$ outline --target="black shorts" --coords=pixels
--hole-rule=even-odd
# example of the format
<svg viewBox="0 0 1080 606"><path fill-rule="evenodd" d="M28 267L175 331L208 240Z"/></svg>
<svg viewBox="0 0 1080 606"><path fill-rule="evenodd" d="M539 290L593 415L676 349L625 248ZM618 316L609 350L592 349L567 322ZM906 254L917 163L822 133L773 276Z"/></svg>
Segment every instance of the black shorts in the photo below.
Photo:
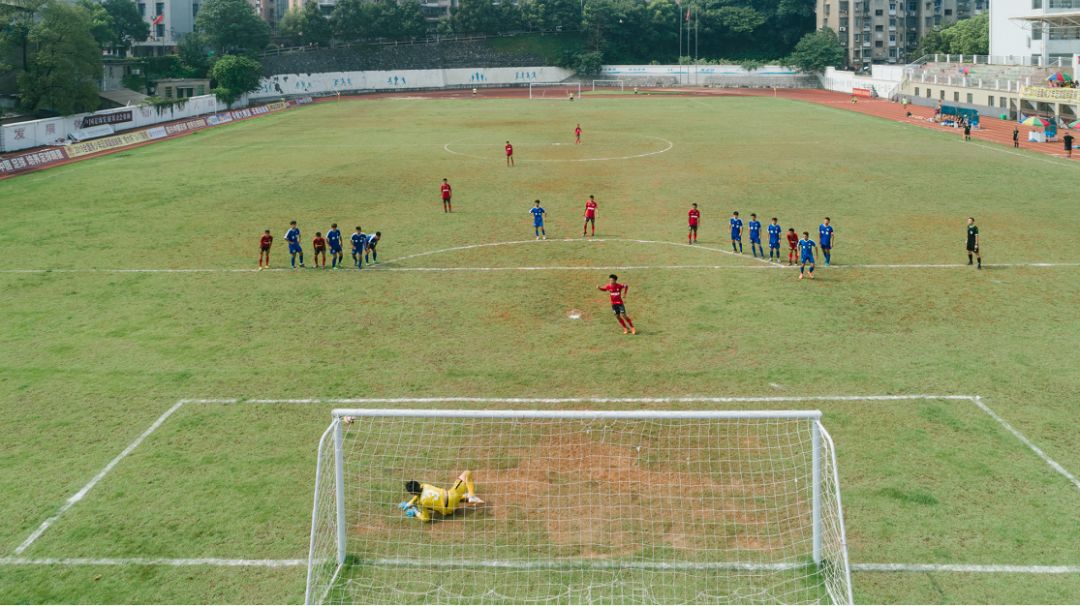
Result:
<svg viewBox="0 0 1080 606"><path fill-rule="evenodd" d="M267 254L270 250L270 246L260 246L260 251L263 252L267 252Z"/></svg>
<svg viewBox="0 0 1080 606"><path fill-rule="evenodd" d="M689 225L689 230L693 232L697 232L698 230L698 225L694 224L693 225Z"/></svg>
<svg viewBox="0 0 1080 606"><path fill-rule="evenodd" d="M591 223L595 224L595 217L585 217L585 222L587 223Z"/></svg>
<svg viewBox="0 0 1080 606"><path fill-rule="evenodd" d="M968 242L966 249L969 252L979 253L979 248L977 244L976 243Z"/></svg>
<svg viewBox="0 0 1080 606"><path fill-rule="evenodd" d="M314 254L319 254L321 253L325 255L326 249L325 247L318 247L314 248Z"/></svg>
<svg viewBox="0 0 1080 606"><path fill-rule="evenodd" d="M612 304L612 308L613 312L617 315L626 315L625 304Z"/></svg>

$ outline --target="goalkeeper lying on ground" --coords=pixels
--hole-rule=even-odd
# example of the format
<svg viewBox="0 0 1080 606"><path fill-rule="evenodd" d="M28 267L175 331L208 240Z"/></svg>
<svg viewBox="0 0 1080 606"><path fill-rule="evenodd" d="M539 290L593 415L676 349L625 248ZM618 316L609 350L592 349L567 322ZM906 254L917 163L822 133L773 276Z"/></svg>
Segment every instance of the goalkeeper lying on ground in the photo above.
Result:
<svg viewBox="0 0 1080 606"><path fill-rule="evenodd" d="M471 471L466 470L459 477L453 487L448 490L428 484L410 480L405 483L405 490L413 496L409 501L402 502L397 506L410 518L414 517L422 521L430 521L434 512L445 516L452 515L464 498L465 504L474 505L483 504L482 500L475 496L474 488Z"/></svg>

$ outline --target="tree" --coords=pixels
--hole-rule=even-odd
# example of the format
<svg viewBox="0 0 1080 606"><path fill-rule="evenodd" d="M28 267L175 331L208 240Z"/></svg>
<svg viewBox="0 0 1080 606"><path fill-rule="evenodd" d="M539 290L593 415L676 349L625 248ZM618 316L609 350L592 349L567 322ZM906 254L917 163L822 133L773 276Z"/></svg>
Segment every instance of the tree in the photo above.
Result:
<svg viewBox="0 0 1080 606"><path fill-rule="evenodd" d="M460 4L451 17L454 31L461 33L497 33L501 31L510 31L521 28L521 11L518 6L508 1L504 1L497 3L492 0L460 0Z"/></svg>
<svg viewBox="0 0 1080 606"><path fill-rule="evenodd" d="M828 28L806 34L796 45L795 49L785 63L808 73L822 72L828 67L840 67L845 59L845 52L835 32Z"/></svg>
<svg viewBox="0 0 1080 606"><path fill-rule="evenodd" d="M549 30L559 28L570 30L575 30L580 27L582 18L581 9L582 3L578 0L530 0L521 3L522 20L528 29L542 29Z"/></svg>
<svg viewBox="0 0 1080 606"><path fill-rule="evenodd" d="M946 52L954 54L984 55L989 54L989 15L985 13L980 15L959 21L941 32L947 44Z"/></svg>
<svg viewBox="0 0 1080 606"><path fill-rule="evenodd" d="M181 61L192 73L194 77L204 77L208 75L210 67L208 48L202 36L196 32L185 34L177 43L177 53Z"/></svg>
<svg viewBox="0 0 1080 606"><path fill-rule="evenodd" d="M251 3L246 0L207 0L200 9L196 19L195 28L203 37L207 45L220 55L230 53L253 54L264 49L269 41L269 27L256 13Z"/></svg>
<svg viewBox="0 0 1080 606"><path fill-rule="evenodd" d="M31 112L51 111L66 115L97 109L99 103L97 82L102 74L101 51L92 34L91 15L83 8L58 0L46 4L40 12L40 20L33 25L28 36L28 69L18 77L22 106Z"/></svg>
<svg viewBox="0 0 1080 606"><path fill-rule="evenodd" d="M14 56L23 71L27 71L29 67L29 35L34 24L38 19L41 11L46 4L45 0L30 0L20 8L6 7L0 14L0 52L8 56Z"/></svg>
<svg viewBox="0 0 1080 606"><path fill-rule="evenodd" d="M230 106L243 95L258 89L260 85L262 68L260 63L249 57L240 55L227 55L222 57L216 62L211 70L211 78L215 86L212 91L218 99Z"/></svg>
<svg viewBox="0 0 1080 606"><path fill-rule="evenodd" d="M126 49L130 47L133 42L145 42L149 36L150 26L142 18L135 3L131 0L103 0L102 5L110 16L112 21L112 29L114 37L114 47Z"/></svg>
<svg viewBox="0 0 1080 606"><path fill-rule="evenodd" d="M332 32L337 39L347 41L355 41L370 37L370 12L367 4L361 0L339 0L335 5L330 17ZM284 18L279 29L285 30Z"/></svg>
<svg viewBox="0 0 1080 606"><path fill-rule="evenodd" d="M334 32L330 28L330 22L323 14L318 2L312 1L303 4L303 8L300 12L300 42L304 44L313 44L321 46L328 44Z"/></svg>
<svg viewBox="0 0 1080 606"><path fill-rule="evenodd" d="M423 13L419 0L403 0L398 3L398 11L399 29L401 37L413 39L424 36L428 30L428 25Z"/></svg>

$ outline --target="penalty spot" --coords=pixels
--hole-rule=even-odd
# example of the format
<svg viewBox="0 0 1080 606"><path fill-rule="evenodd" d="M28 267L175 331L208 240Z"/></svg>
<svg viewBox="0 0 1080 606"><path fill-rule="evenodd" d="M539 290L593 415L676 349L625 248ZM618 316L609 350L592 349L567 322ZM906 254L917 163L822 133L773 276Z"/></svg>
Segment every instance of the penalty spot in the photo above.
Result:
<svg viewBox="0 0 1080 606"><path fill-rule="evenodd" d="M571 309L567 314L568 319L573 320L580 320L582 316L581 311L575 309Z"/></svg>

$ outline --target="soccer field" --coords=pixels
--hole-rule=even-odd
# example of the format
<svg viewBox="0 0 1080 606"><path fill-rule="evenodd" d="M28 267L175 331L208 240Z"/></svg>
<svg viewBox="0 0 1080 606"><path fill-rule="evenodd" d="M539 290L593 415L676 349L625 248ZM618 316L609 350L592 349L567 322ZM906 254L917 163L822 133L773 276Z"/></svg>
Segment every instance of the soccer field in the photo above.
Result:
<svg viewBox="0 0 1080 606"><path fill-rule="evenodd" d="M856 602L885 603L1074 603L1080 600L1080 400L1080 264L1067 238L1080 230L1075 163L1010 149L961 144L958 137L783 98L603 95L580 100L385 98L315 104L1 182L0 282L0 602L293 603L303 601L317 444L339 399L489 397L485 402L424 402L422 407L672 409L819 409L836 447ZM832 266L801 282L795 270L730 252L726 221L733 209L812 234L827 214L837 230ZM308 254L312 237L336 221L347 236L356 225L384 234L374 270L290 270L281 236L295 218ZM630 288L625 304L640 334L624 336L598 286L614 271ZM985 269L966 266L964 221L971 214L980 226ZM590 193L600 202L596 239L581 239L582 205ZM703 210L700 244L686 246L686 212L693 201ZM274 271L256 272L258 236L271 229ZM548 241L535 241L529 209L538 197L548 213ZM433 572L401 571L403 589L438 582ZM454 187L454 213L441 212L439 185L445 176ZM518 166L504 167L504 141L512 141ZM530 403L499 402L500 397L579 400ZM591 403L596 398L656 398L650 402ZM693 581L672 601L696 599ZM401 533L416 533L416 521L401 520ZM584 129L582 145L572 143L576 123Z"/></svg>

